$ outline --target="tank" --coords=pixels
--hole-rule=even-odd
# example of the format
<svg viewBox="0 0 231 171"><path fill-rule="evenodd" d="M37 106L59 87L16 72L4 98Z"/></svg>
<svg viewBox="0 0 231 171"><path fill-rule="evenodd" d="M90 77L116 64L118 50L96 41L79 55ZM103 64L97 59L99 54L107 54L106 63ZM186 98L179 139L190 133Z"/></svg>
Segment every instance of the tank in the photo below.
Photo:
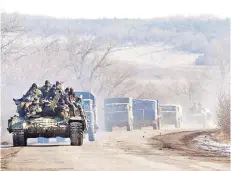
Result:
<svg viewBox="0 0 231 171"><path fill-rule="evenodd" d="M210 123L213 123L213 117L210 111L207 109L201 108L203 109L197 110L192 109L194 108L189 108L188 112L186 113L184 118L186 123L187 121L190 124L198 124L202 125L203 128L207 128L211 125L213 125Z"/></svg>
<svg viewBox="0 0 231 171"><path fill-rule="evenodd" d="M53 101L44 103L44 107L42 112L38 114L30 116L30 117L17 114L12 117L8 120L8 126L7 130L13 134L13 146L27 146L27 138L36 138L40 137L49 138L54 138L59 137L66 138L70 138L70 145L75 146L83 146L83 135L86 130L86 120L81 116L79 111L76 112L75 116L71 115L69 108L64 110L60 110L56 105L61 94L59 92L55 97Z"/></svg>

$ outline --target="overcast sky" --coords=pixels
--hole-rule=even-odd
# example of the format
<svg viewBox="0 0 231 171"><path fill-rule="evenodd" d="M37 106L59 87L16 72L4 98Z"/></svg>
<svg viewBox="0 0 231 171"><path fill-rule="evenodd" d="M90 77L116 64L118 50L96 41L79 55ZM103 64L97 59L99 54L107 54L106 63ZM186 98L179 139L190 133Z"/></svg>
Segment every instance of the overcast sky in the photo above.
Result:
<svg viewBox="0 0 231 171"><path fill-rule="evenodd" d="M219 17L231 17L230 12L230 4L229 0L1 0L1 9L6 12L18 12L22 13L31 14L45 15L64 18L104 18L102 17L111 18L115 17L120 18L150 18L167 16L172 15L197 15L210 14Z"/></svg>

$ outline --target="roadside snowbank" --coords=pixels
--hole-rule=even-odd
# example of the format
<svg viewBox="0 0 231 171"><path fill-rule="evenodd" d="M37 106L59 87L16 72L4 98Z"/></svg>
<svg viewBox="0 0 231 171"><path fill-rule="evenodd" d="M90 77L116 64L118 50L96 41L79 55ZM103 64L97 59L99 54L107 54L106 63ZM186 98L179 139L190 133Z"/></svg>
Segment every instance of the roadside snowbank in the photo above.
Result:
<svg viewBox="0 0 231 171"><path fill-rule="evenodd" d="M196 141L198 145L198 147L204 150L213 152L221 155L228 156L229 156L231 152L230 145L230 144L221 143L214 141L210 135L201 135L193 139L193 141Z"/></svg>

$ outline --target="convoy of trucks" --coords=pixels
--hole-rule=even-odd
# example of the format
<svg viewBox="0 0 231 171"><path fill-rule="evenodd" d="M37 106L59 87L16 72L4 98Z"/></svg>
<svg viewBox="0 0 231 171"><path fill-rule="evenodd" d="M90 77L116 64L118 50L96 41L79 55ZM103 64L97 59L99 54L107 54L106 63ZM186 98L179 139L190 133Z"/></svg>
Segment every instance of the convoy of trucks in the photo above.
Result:
<svg viewBox="0 0 231 171"><path fill-rule="evenodd" d="M109 132L113 131L113 127L126 127L128 132L134 129L141 129L144 127L151 126L155 130L161 129L161 125L173 125L177 128L182 128L183 119L186 120L190 119L192 120L196 120L197 115L201 117L201 122L204 128L207 128L207 120L210 121L213 119L210 111L204 109L199 112L194 112L193 108L183 118L183 114L181 105L177 104L159 104L159 100L143 99L137 99L129 97L118 97L114 98L108 98L104 99L104 121L105 131ZM81 104L84 110L86 118L86 129L84 129L83 136L88 135L88 141L95 141L96 137L95 136L98 129L97 117L96 98L91 92L83 91L85 92L75 92L76 95L82 99ZM49 143L49 136L44 137L37 137L37 143ZM63 135L60 137L56 137L56 143L65 142L66 134L64 137Z"/></svg>

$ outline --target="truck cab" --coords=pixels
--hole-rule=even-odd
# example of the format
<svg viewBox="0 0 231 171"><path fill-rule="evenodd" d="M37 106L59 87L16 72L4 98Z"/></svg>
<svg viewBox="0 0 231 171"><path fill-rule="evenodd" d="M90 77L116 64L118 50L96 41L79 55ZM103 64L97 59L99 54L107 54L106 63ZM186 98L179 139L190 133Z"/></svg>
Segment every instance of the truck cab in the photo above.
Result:
<svg viewBox="0 0 231 171"><path fill-rule="evenodd" d="M181 128L182 124L182 109L181 105L175 104L162 104L160 105L159 106L159 111L161 119L162 124L173 125L175 125L175 128Z"/></svg>
<svg viewBox="0 0 231 171"><path fill-rule="evenodd" d="M118 127L127 127L127 131L129 131L133 130L133 119L132 102L132 98L126 97L122 97L120 98L108 98L104 100L104 112L105 126L105 130L109 132L111 132L113 127L117 126Z"/></svg>
<svg viewBox="0 0 231 171"><path fill-rule="evenodd" d="M134 128L139 129L140 129L143 127L152 126L154 130L155 129L160 129L160 121L158 115L158 100L144 99L133 99L133 106L134 124Z"/></svg>

